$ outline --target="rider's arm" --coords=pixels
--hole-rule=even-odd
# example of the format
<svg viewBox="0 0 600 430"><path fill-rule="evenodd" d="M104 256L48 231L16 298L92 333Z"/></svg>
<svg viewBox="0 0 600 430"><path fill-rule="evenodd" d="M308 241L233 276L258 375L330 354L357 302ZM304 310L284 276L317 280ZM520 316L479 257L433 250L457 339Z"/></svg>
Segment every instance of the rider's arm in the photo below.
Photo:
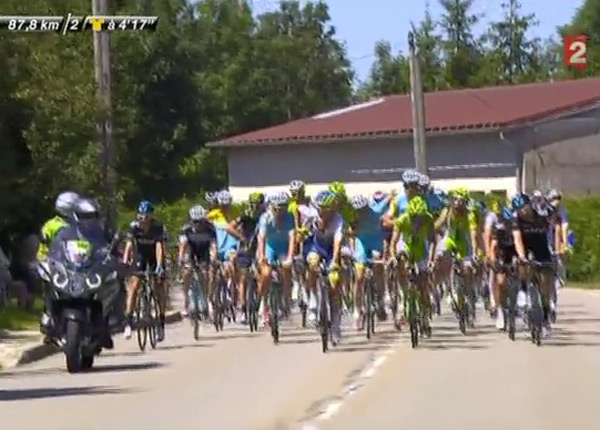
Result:
<svg viewBox="0 0 600 430"><path fill-rule="evenodd" d="M515 249L519 258L524 259L526 258L526 253L522 233L517 222L516 218L513 222L512 231Z"/></svg>
<svg viewBox="0 0 600 430"><path fill-rule="evenodd" d="M389 254L391 257L396 256L396 247L401 235L400 228L400 219L396 220L396 221L393 226L393 230L392 235L389 246Z"/></svg>
<svg viewBox="0 0 600 430"><path fill-rule="evenodd" d="M131 256L133 249L133 242L129 237L126 242L126 243L123 255L123 263L127 265L128 265L132 255Z"/></svg>
<svg viewBox="0 0 600 430"><path fill-rule="evenodd" d="M474 257L478 256L479 252L479 242L478 238L479 228L479 221L477 215L473 211L469 211L468 216L467 214L468 220L469 234L471 242L472 250Z"/></svg>
<svg viewBox="0 0 600 430"><path fill-rule="evenodd" d="M295 229L293 229L289 231L289 238L288 243L289 243L288 247L287 260L291 261L294 255L296 247L295 246L296 238L296 234Z"/></svg>
<svg viewBox="0 0 600 430"><path fill-rule="evenodd" d="M430 219L429 226L428 237L427 239L429 243L428 252L429 250L428 261L430 265L434 263L436 253L437 239L434 225L433 216Z"/></svg>
<svg viewBox="0 0 600 430"><path fill-rule="evenodd" d="M495 264L497 260L498 244L498 240L495 238L491 238L488 255L492 264Z"/></svg>
<svg viewBox="0 0 600 430"><path fill-rule="evenodd" d="M393 198L390 203L390 205L387 212L383 215L382 220L382 224L384 228L393 228L394 220L396 213L396 198Z"/></svg>
<svg viewBox="0 0 600 430"><path fill-rule="evenodd" d="M183 234L182 234L179 241L178 246L178 262L184 261L183 260L185 255L188 249L188 244L187 237Z"/></svg>
<svg viewBox="0 0 600 430"><path fill-rule="evenodd" d="M550 228L554 229L554 248L558 254L562 252L562 251L566 250L567 246L567 242L562 238L564 237L563 230L563 225L559 222L550 225Z"/></svg>
<svg viewBox="0 0 600 430"><path fill-rule="evenodd" d="M165 266L164 265L165 245L163 241L157 241L155 245L155 252L156 260L157 264Z"/></svg>
<svg viewBox="0 0 600 430"><path fill-rule="evenodd" d="M226 225L225 230L225 231L239 240L243 240L243 235L238 231L237 226L237 220L233 220Z"/></svg>
<svg viewBox="0 0 600 430"><path fill-rule="evenodd" d="M450 211L448 207L445 207L440 214L436 221L435 221L434 225L436 232L440 231L446 223L449 215Z"/></svg>
<svg viewBox="0 0 600 430"><path fill-rule="evenodd" d="M258 227L257 246L257 259L259 262L264 260L265 255L266 237L266 214L263 214L260 219Z"/></svg>
<svg viewBox="0 0 600 430"><path fill-rule="evenodd" d="M341 248L344 235L344 224L341 220L335 230L334 237L333 250L332 261L336 264L340 264L340 260Z"/></svg>

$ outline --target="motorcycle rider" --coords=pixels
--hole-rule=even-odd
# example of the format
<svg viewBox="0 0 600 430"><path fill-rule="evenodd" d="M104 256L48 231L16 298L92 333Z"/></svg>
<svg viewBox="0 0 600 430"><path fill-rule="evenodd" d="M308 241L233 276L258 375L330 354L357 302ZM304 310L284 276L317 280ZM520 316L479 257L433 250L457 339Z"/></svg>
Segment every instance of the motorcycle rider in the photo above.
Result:
<svg viewBox="0 0 600 430"><path fill-rule="evenodd" d="M73 241L86 241L92 248L92 261L97 261L105 258L108 252L108 244L102 227L97 203L90 199L86 198L80 198L73 203L72 212L72 223L62 228L56 235L50 246L49 256L58 261L63 261L65 251L64 244ZM114 345L110 333L107 320L105 319L103 327L104 328L101 339L101 344L103 348L112 349Z"/></svg>

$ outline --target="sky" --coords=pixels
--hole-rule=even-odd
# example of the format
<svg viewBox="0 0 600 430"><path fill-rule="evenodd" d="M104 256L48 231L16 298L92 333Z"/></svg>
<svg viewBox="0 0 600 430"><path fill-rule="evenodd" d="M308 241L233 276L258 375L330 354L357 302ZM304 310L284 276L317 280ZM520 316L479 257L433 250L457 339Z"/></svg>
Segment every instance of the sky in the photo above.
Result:
<svg viewBox="0 0 600 430"><path fill-rule="evenodd" d="M338 38L345 41L348 53L357 73L358 79L363 80L368 76L373 59L373 46L379 40L388 40L395 52L407 50L407 36L412 20L416 26L424 16L427 0L325 0L329 7L333 25L336 29ZM556 27L570 21L583 0L521 0L523 14L535 13L539 22L538 26L531 31L530 35L544 39L556 35ZM502 15L501 0L475 0L472 11L485 16L475 28L475 33L480 34L485 31L490 22L500 19ZM253 0L253 6L256 13L266 12L277 8L279 0ZM442 13L438 0L429 0L430 9L435 19Z"/></svg>

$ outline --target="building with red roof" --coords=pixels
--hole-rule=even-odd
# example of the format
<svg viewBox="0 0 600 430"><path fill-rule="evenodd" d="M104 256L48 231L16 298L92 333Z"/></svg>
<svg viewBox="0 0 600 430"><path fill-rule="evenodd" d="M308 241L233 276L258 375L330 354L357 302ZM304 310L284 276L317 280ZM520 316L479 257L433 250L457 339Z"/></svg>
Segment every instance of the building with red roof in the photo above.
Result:
<svg viewBox="0 0 600 430"><path fill-rule="evenodd" d="M526 189L556 187L567 193L576 194L600 191L600 137L600 77L579 80L435 92L425 94L428 165L432 181L441 188L466 187L475 191L505 191L512 194L521 184ZM245 198L253 189L285 189L292 179L301 179L309 185L309 191L316 191L335 179L346 183L350 193L367 192L398 187L401 171L414 167L411 100L408 95L394 95L224 139L208 146L223 149L227 152L230 189L236 198Z"/></svg>

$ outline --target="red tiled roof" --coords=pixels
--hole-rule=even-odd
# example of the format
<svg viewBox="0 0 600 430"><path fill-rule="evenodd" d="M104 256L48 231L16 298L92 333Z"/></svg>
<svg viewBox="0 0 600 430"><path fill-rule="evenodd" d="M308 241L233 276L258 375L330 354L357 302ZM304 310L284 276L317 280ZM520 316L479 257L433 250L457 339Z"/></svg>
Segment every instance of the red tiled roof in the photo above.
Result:
<svg viewBox="0 0 600 430"><path fill-rule="evenodd" d="M555 82L434 92L425 95L427 133L453 132L467 132L485 129L495 129L521 125L589 108L600 102L600 78L585 79ZM217 147L244 146L255 144L290 143L301 141L341 140L364 136L386 136L412 133L412 116L410 96L405 95L386 96L378 100L332 112L298 120L232 137L210 144Z"/></svg>

